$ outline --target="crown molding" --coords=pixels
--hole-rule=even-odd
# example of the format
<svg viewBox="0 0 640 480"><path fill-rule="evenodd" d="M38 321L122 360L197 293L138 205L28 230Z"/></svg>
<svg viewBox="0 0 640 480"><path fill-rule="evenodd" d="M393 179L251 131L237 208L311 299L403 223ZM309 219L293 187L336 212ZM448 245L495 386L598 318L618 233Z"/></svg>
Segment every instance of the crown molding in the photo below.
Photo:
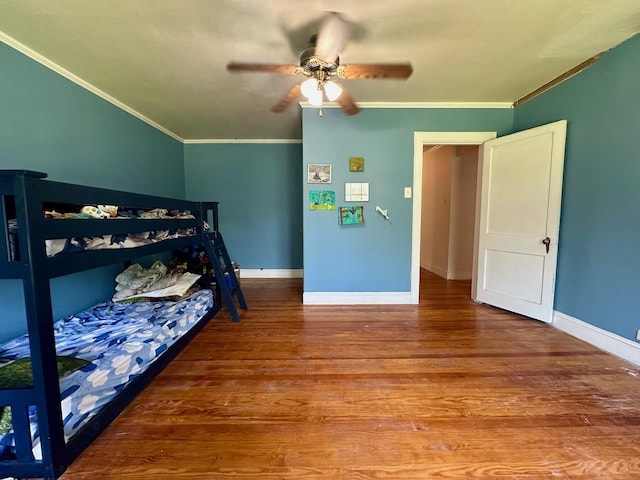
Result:
<svg viewBox="0 0 640 480"><path fill-rule="evenodd" d="M235 138L233 139L186 139L182 142L185 144L257 144L302 144L302 139L239 139Z"/></svg>
<svg viewBox="0 0 640 480"><path fill-rule="evenodd" d="M391 109L474 109L484 109L491 108L496 109L513 108L513 102L357 102L358 107L362 108ZM311 105L307 102L300 102L301 108L341 108L338 103L332 102L324 104L320 107Z"/></svg>
<svg viewBox="0 0 640 480"><path fill-rule="evenodd" d="M514 107L517 107L538 96L577 74L596 63L605 52L601 52L588 59L552 80L519 99L514 102Z"/></svg>
<svg viewBox="0 0 640 480"><path fill-rule="evenodd" d="M209 144L222 143L271 144L302 143L302 139L185 139L130 107L54 62L0 30L0 41L15 49L26 56L74 83L165 134L184 144ZM391 109L429 109L494 108L498 109L507 108L513 108L514 104L509 102L357 102L360 108L369 109L373 108L380 109L384 108ZM324 104L321 108L340 108L339 104L333 102ZM303 108L318 108L305 101L298 104Z"/></svg>
<svg viewBox="0 0 640 480"><path fill-rule="evenodd" d="M30 58L62 76L67 79L101 98L142 121L180 142L184 144L184 139L161 125L157 123L108 94L59 65L33 50L17 40L1 31L0 32L0 41L4 43Z"/></svg>

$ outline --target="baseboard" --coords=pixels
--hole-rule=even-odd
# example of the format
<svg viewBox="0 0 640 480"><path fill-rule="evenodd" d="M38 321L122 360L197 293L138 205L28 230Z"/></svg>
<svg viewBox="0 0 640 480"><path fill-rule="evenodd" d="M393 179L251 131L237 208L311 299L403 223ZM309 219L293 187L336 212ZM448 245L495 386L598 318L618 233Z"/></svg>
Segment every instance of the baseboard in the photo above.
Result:
<svg viewBox="0 0 640 480"><path fill-rule="evenodd" d="M303 278L303 269L241 269L240 274L240 278Z"/></svg>
<svg viewBox="0 0 640 480"><path fill-rule="evenodd" d="M303 297L303 304L308 305L353 305L376 304L411 304L411 296L410 292L304 292Z"/></svg>
<svg viewBox="0 0 640 480"><path fill-rule="evenodd" d="M423 268L428 271L437 275L445 279L447 279L447 277L448 273L446 269L433 265L429 265L424 267L420 267Z"/></svg>
<svg viewBox="0 0 640 480"><path fill-rule="evenodd" d="M470 271L461 270L459 271L453 271L448 273L447 279L452 280L468 280L472 279L472 272Z"/></svg>
<svg viewBox="0 0 640 480"><path fill-rule="evenodd" d="M554 310L553 321L552 325L560 330L599 348L634 364L640 366L640 344L634 342L625 338L560 312Z"/></svg>

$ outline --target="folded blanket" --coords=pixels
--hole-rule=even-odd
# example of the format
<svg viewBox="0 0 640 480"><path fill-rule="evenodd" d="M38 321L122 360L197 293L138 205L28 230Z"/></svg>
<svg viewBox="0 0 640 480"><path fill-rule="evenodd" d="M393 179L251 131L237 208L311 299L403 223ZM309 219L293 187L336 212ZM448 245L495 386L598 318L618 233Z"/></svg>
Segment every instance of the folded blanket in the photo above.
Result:
<svg viewBox="0 0 640 480"><path fill-rule="evenodd" d="M150 268L146 269L137 263L132 265L116 276L117 285L116 290L122 290L126 289L137 290L141 290L157 281L167 273L167 268L161 261L156 261Z"/></svg>

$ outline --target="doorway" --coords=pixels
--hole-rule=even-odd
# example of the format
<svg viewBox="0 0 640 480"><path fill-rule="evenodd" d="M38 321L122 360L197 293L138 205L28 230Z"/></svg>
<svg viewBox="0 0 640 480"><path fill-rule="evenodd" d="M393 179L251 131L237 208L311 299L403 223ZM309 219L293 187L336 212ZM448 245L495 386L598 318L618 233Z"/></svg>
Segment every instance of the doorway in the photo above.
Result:
<svg viewBox="0 0 640 480"><path fill-rule="evenodd" d="M471 280L472 276L478 161L479 145L424 145L423 150L422 204L420 263L420 268L435 274L447 280Z"/></svg>
<svg viewBox="0 0 640 480"><path fill-rule="evenodd" d="M423 186L423 166L424 160L423 153L425 145L449 145L453 146L466 145L480 145L489 140L496 138L498 132L414 132L414 160L413 183L413 210L412 233L411 276L411 304L419 304L420 268L421 234L422 226ZM475 275L476 265L475 256L477 241L477 214L475 214L476 220L474 227L474 242L472 268L471 298L475 300L476 294ZM480 191L478 183L476 183L476 191ZM476 208L478 203L476 194ZM480 174L476 178L480 180Z"/></svg>

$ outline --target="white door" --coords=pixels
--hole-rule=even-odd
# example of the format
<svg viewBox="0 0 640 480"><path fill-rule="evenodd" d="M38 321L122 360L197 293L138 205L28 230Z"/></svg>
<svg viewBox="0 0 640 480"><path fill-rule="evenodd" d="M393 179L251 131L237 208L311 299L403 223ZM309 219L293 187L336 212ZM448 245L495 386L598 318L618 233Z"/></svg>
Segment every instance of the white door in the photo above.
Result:
<svg viewBox="0 0 640 480"><path fill-rule="evenodd" d="M482 150L482 176L480 212L478 235L478 256L476 286L476 300L546 322L552 321L565 143L566 121L561 121L484 142Z"/></svg>

